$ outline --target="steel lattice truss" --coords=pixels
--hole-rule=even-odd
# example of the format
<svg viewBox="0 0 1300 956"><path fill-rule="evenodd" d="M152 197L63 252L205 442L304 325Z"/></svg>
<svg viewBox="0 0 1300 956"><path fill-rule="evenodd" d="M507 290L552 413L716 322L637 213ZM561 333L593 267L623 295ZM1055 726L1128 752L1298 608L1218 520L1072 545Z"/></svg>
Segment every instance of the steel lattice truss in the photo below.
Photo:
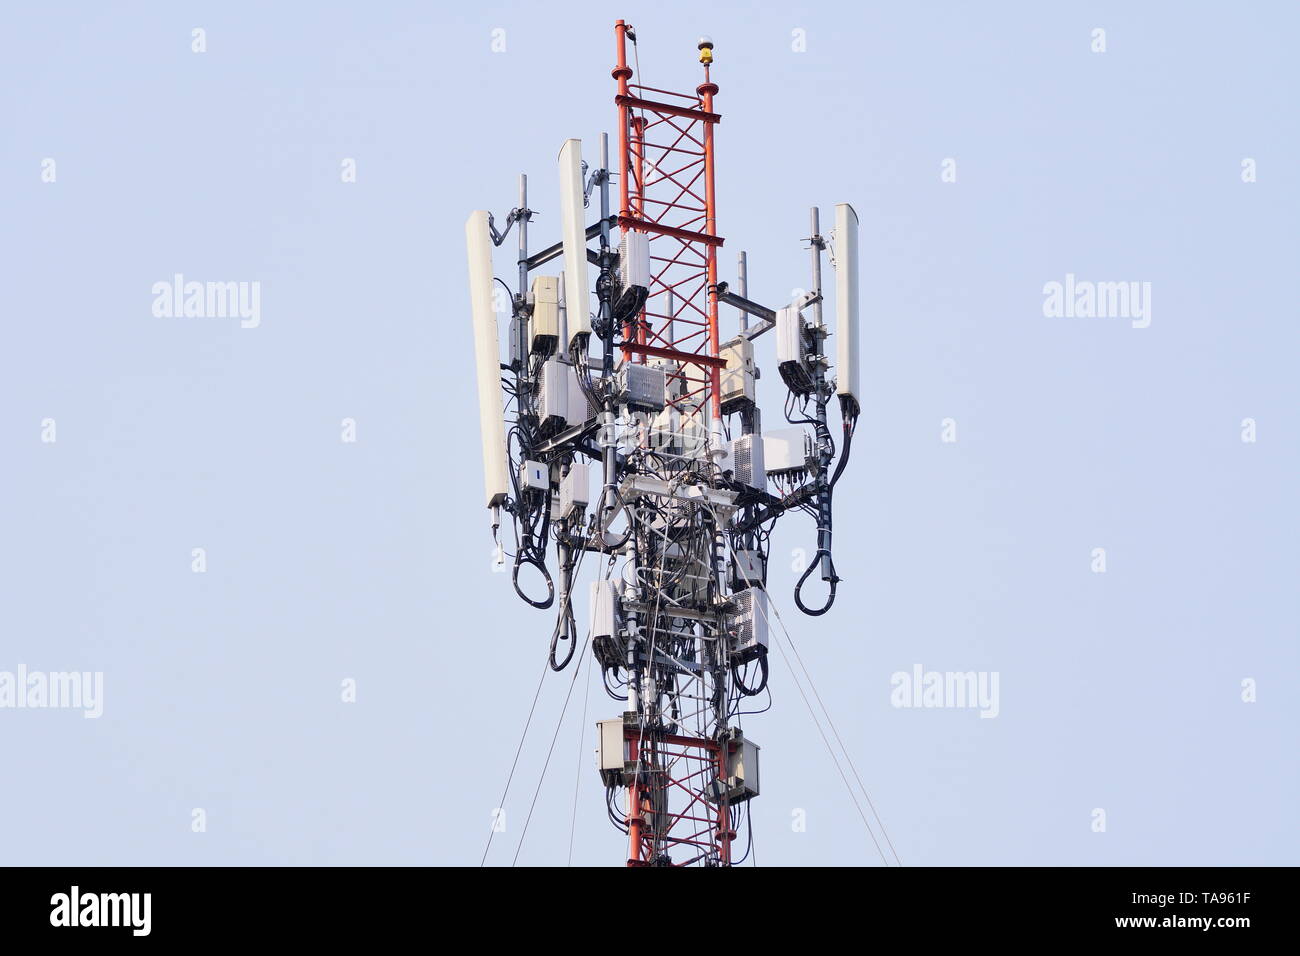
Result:
<svg viewBox="0 0 1300 956"><path fill-rule="evenodd" d="M708 608L714 576L716 516L676 500L647 498L653 512L634 512L633 525L643 538L648 567L637 568L644 592L655 597L637 619L651 649L640 700L645 719L640 727L627 726L628 758L635 766L626 800L631 865L718 863L728 860L733 829L725 796L717 792L720 747L716 736L725 729L729 693L726 655L714 614L674 615ZM713 481L709 466L690 453L717 412L718 368L718 309L715 293L717 236L713 176L713 132L720 118L711 108L716 87L706 78L693 95L634 84L625 56L625 31L619 34L619 63L616 69L621 178L619 226L649 235L651 282L644 309L624 330L624 360L644 362L648 355L673 361L668 404L680 414L677 446L648 456L649 469L677 485Z"/></svg>
<svg viewBox="0 0 1300 956"><path fill-rule="evenodd" d="M712 288L716 282L716 251L724 241L716 232L713 190L713 131L720 118L711 108L716 87L706 80L693 96L630 83L631 71L623 58L614 73L619 91L621 190L620 227L648 233L653 274L646 304L634 327L625 327L625 360L635 354L641 362L647 355L676 360L672 405L703 426L707 419L718 384L718 306Z"/></svg>
<svg viewBox="0 0 1300 956"><path fill-rule="evenodd" d="M748 858L747 845L735 846L758 788L758 744L742 732L745 702L768 692L767 573L771 528L782 514L798 510L816 518L818 551L795 586L794 601L804 613L819 615L831 608L838 579L831 558L831 491L846 461L859 407L851 385L839 391L844 430L838 465L825 411L837 388L828 378L821 308L821 234L812 209L812 289L778 311L748 299L742 253L740 293L718 282L718 226L714 174L715 113L711 39L698 42L704 79L691 94L634 83L627 51L633 28L618 20L616 35L617 154L602 136L601 165L588 180L579 140L568 139L560 153L563 241L529 255L526 177L520 178L520 201L499 231L487 211L474 212L467 223L487 502L496 537L503 511L515 527L512 583L519 596L537 609L559 608L548 663L558 672L589 646L607 694L623 704L617 716L597 721L597 764L612 822L628 836L628 866L731 866ZM789 390L786 437L773 435L770 457L758 407L753 338L777 328L778 371ZM513 297L511 363L501 363L492 304L495 288L490 245L500 245L513 224L519 228L519 288ZM719 302L743 311L740 332L720 347ZM809 608L800 597L804 582L815 573L830 586L825 604ZM584 640L574 612L574 592L588 587L590 624ZM596 581L580 585L583 556L593 553L602 567ZM563 254L564 275L531 277L532 271ZM844 218L845 260L852 261L857 221ZM597 266L597 309L591 314L588 263ZM598 187L601 214L593 226L584 210ZM502 425L502 388L517 414ZM524 567L546 587L520 585ZM727 368L725 415L720 371ZM552 545L558 574L547 570ZM618 176L617 210L610 192Z"/></svg>
<svg viewBox="0 0 1300 956"><path fill-rule="evenodd" d="M729 859L734 830L725 796L717 789L717 779L725 774L718 735L724 732L734 691L728 675L725 640L709 608L713 592L713 547L719 516L715 507L682 501L674 495L642 495L631 517L640 539L637 550L644 560L633 568L633 588L644 597L634 615L638 632L646 636L646 669L639 695L644 721L625 727L626 759L635 767L627 782L626 815L630 838L629 865L717 865ZM669 485L676 488L699 481L698 468L660 459L660 474L674 474Z"/></svg>

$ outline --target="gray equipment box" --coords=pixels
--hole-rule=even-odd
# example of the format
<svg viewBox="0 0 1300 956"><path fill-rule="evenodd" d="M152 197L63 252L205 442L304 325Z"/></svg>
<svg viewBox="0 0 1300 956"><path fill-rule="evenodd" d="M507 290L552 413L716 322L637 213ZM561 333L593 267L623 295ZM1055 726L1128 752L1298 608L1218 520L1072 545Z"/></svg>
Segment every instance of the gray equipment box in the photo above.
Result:
<svg viewBox="0 0 1300 956"><path fill-rule="evenodd" d="M754 586L733 594L732 598L736 605L736 611L729 616L728 631L730 638L730 653L733 660L739 663L745 663L758 657L767 651L768 645L767 594L762 587Z"/></svg>
<svg viewBox="0 0 1300 956"><path fill-rule="evenodd" d="M619 402L624 403L631 407L652 411L662 410L665 405L665 375L663 369L648 365L627 363L616 374L616 392Z"/></svg>

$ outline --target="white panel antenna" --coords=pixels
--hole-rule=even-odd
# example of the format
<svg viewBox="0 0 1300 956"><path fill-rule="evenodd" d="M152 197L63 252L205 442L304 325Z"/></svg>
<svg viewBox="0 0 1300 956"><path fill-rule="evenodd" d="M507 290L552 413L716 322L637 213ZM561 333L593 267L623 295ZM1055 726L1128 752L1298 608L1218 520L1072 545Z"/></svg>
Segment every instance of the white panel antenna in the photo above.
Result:
<svg viewBox="0 0 1300 956"><path fill-rule="evenodd" d="M567 352L579 338L588 338L591 330L588 303L589 294L583 176L580 139L567 139L559 153L560 193L567 324L569 337Z"/></svg>
<svg viewBox="0 0 1300 956"><path fill-rule="evenodd" d="M568 335L567 307L565 297L565 277L562 271L558 277L558 319L559 341L567 346L569 340Z"/></svg>
<svg viewBox="0 0 1300 956"><path fill-rule="evenodd" d="M492 244L488 212L480 210L471 213L466 223L466 236L481 430L486 504L489 508L498 506L509 496L509 482L506 460L506 446L500 378L500 348L496 317L493 308L493 287Z"/></svg>
<svg viewBox="0 0 1300 956"><path fill-rule="evenodd" d="M852 206L846 203L836 204L834 242L834 262L836 277L837 394L851 399L855 407L859 404L858 322L859 316L858 245L858 218Z"/></svg>

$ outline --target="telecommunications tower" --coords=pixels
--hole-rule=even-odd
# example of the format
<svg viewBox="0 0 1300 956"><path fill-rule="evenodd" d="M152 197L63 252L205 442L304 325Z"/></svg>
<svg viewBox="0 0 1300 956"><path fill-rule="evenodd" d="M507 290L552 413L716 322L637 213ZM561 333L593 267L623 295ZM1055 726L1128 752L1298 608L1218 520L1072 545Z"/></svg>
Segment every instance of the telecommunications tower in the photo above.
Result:
<svg viewBox="0 0 1300 956"><path fill-rule="evenodd" d="M741 730L740 719L768 683L768 542L774 522L790 511L810 516L817 549L794 589L795 605L811 616L830 610L839 580L832 557L832 494L846 464L859 411L857 356L857 217L849 204L836 205L832 233L822 236L816 207L811 212L811 276L807 293L775 310L748 299L745 253L739 253L735 290L719 278L718 254L723 245L715 191L716 86L709 77L714 45L706 36L697 44L704 77L693 93L676 93L638 83L628 59L638 40L632 25L615 24L617 150L611 167L608 136L601 136L598 167L589 170L578 139L565 140L559 152L561 240L531 252L526 177L520 176L518 203L499 228L490 212L475 211L466 224L486 491L495 540L504 512L514 527L512 559L514 589L531 606L559 611L550 639L549 665L557 671L589 652L621 714L597 724L597 765L611 822L628 836L627 865L735 865L747 854L748 802L759 795L759 746ZM766 429L757 401L755 339L774 330L775 366L783 392L784 428ZM512 227L518 233L517 284L513 289L493 271L493 247L502 245ZM834 269L835 357L832 363L823 313L822 258L828 249ZM509 292L508 360L503 362L494 305L498 285ZM724 332L720 306L738 309L737 327ZM837 398L842 428L836 440L827 409ZM816 577L825 595L806 602L804 588ZM575 603L588 615L580 627Z"/></svg>

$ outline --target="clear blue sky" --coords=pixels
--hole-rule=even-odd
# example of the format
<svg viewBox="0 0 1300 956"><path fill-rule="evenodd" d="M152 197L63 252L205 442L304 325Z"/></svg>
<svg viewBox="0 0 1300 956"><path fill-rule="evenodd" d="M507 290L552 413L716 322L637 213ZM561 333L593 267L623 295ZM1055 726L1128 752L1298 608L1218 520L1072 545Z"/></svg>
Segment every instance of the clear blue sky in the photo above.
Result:
<svg viewBox="0 0 1300 956"><path fill-rule="evenodd" d="M774 594L905 864L1293 864L1297 861L1297 477L1296 264L1300 251L1295 43L1300 17L1291 4L713 4L658 2L596 12L591 4L248 4L19 5L0 36L0 176L6 338L0 361L0 418L5 496L0 670L103 670L105 714L0 710L6 863L477 863L546 652L552 618L522 605L490 567L473 388L462 225L470 209L512 207L518 171L531 174L538 246L557 239L555 156L563 139L613 131L613 19L637 26L649 85L692 88L697 35L715 39L723 278L749 249L753 297L776 304L806 282L807 205L852 201L861 218L863 419L836 503L837 564L846 581L833 614L807 620L789 602L789 552L814 540L809 524L787 518L774 540ZM777 661L774 710L746 724L763 748L763 795L754 805L759 864L880 864L794 687ZM577 774L576 863L618 864L626 850L605 817L578 685L519 862L564 863ZM999 672L1001 714L891 708L889 676L914 666ZM261 283L261 324L153 317L151 286L173 276ZM1044 317L1042 287L1065 278L1152 283L1152 322ZM489 862L510 863L568 684L549 677ZM586 723L618 712L593 680ZM761 340L765 401L777 399L769 342ZM208 811L207 833L190 832L193 807ZM940 442L942 419L957 421L957 443ZM192 28L206 29L207 53L191 52ZM341 419L356 419L357 442L340 441ZM339 701L344 678L357 681L356 704ZM195 547L207 549L207 573L190 571ZM340 182L343 159L357 160L357 182ZM1241 702L1242 679L1257 681L1257 703ZM57 443L40 441L44 418L57 420ZM1106 548L1107 573L1090 571L1095 547ZM1092 809L1106 809L1107 832L1091 832ZM1256 160L1257 182L1242 183L1242 158ZM940 182L944 159L956 159L957 182ZM1258 441L1240 441L1246 417L1257 420Z"/></svg>

